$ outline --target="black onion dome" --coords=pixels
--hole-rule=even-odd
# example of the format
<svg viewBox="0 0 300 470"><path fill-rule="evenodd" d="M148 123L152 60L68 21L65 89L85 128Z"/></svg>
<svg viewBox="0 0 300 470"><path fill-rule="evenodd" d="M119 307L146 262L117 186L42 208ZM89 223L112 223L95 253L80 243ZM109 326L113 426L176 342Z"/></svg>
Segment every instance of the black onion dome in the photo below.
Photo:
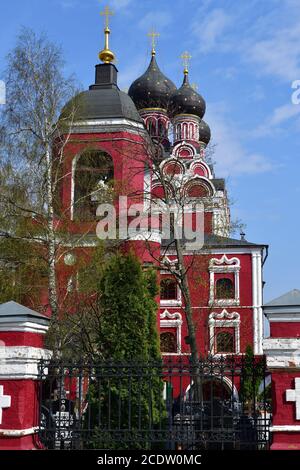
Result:
<svg viewBox="0 0 300 470"><path fill-rule="evenodd" d="M158 66L154 55L153 54L148 68L144 74L133 82L130 87L128 93L138 109L149 108L158 108L167 109L170 96L177 89L173 82L164 75L160 70Z"/></svg>
<svg viewBox="0 0 300 470"><path fill-rule="evenodd" d="M202 96L198 93L190 86L187 73L185 74L182 86L171 95L170 102L170 110L173 116L180 114L190 114L195 115L201 118L204 116L206 108L206 104Z"/></svg>
<svg viewBox="0 0 300 470"><path fill-rule="evenodd" d="M199 125L199 141L204 143L207 145L209 142L211 138L211 132L210 128L207 123L203 120L202 119Z"/></svg>

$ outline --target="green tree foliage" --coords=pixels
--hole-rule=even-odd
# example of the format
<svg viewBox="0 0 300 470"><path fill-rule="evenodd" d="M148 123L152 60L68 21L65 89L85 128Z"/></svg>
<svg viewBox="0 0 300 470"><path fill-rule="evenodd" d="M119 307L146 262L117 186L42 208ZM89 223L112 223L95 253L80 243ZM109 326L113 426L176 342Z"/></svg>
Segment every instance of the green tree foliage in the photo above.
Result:
<svg viewBox="0 0 300 470"><path fill-rule="evenodd" d="M245 403L248 408L248 412L250 413L252 408L255 413L255 403L257 399L260 385L264 377L264 359L254 357L253 349L251 345L247 345L245 353L244 362L242 371L241 375L241 379L240 396L243 403Z"/></svg>
<svg viewBox="0 0 300 470"><path fill-rule="evenodd" d="M165 417L162 395L163 389L163 383L160 376L160 367L161 361L156 323L157 305L154 299L157 293L156 280L156 273L151 271L143 271L140 263L133 254L116 254L110 258L106 265L100 282L101 328L99 335L99 349L106 360L106 366L99 365L99 371L96 367L96 378L89 390L89 398L92 426L95 430L90 445L94 447L110 448L149 448L149 429L159 425ZM119 438L119 443L116 447L116 438L117 434Z"/></svg>

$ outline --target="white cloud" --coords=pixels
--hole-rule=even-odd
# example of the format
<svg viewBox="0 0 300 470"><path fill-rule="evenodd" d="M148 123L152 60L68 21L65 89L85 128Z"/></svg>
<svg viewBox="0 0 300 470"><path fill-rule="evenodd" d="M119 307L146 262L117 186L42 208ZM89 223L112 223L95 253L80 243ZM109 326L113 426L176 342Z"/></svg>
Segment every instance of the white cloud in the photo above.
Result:
<svg viewBox="0 0 300 470"><path fill-rule="evenodd" d="M192 27L192 31L196 36L199 41L198 48L200 52L206 53L212 50L219 44L219 40L222 36L227 27L232 23L232 17L226 13L223 9L217 8L203 16L198 13L197 18L194 22Z"/></svg>
<svg viewBox="0 0 300 470"><path fill-rule="evenodd" d="M270 34L268 38L260 38L253 41L247 41L244 44L244 56L246 60L254 63L259 67L259 71L270 75L274 75L286 81L292 81L300 77L300 43L299 39L300 33L300 24L298 19L294 24L290 25L290 27L282 28Z"/></svg>
<svg viewBox="0 0 300 470"><path fill-rule="evenodd" d="M156 11L152 11L148 13L138 22L138 27L143 30L147 30L151 28L163 28L170 24L172 17L171 11L169 12Z"/></svg>
<svg viewBox="0 0 300 470"><path fill-rule="evenodd" d="M239 138L239 130L237 124L231 121L222 104L209 104L209 109L205 118L210 124L214 143L216 143L215 154L212 159L216 162L217 173L226 176L242 174L255 174L269 171L273 169L272 163L263 154L247 152L243 144Z"/></svg>
<svg viewBox="0 0 300 470"><path fill-rule="evenodd" d="M258 127L251 134L256 137L263 137L269 135L274 134L275 131L279 131L282 125L293 118L300 115L300 105L295 105L291 103L287 103L278 107L274 109L271 115Z"/></svg>

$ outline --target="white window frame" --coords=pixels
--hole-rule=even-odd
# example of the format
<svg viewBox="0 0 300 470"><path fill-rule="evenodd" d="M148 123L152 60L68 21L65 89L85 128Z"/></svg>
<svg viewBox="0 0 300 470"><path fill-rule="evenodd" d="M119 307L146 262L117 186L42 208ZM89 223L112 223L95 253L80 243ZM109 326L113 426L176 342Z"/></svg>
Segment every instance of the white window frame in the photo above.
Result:
<svg viewBox="0 0 300 470"><path fill-rule="evenodd" d="M177 351L176 353L172 353L164 352L160 353L163 355L177 355L181 354L181 340L182 336L181 333L182 321L182 317L180 313L179 312L171 313L167 310L164 311L164 312L160 314L160 333L164 333L163 328L176 328Z"/></svg>
<svg viewBox="0 0 300 470"><path fill-rule="evenodd" d="M213 312L209 315L209 323L208 321L209 329L209 340L210 354L217 355L222 355L233 354L231 353L215 353L215 346L216 334L215 330L218 328L234 328L235 346L234 354L240 354L240 316L238 312L228 312L225 308L221 313Z"/></svg>
<svg viewBox="0 0 300 470"><path fill-rule="evenodd" d="M209 305L220 306L236 306L240 304L240 287L239 285L240 261L238 258L234 257L229 259L225 254L220 258L212 258L209 263L210 281L210 294ZM225 274L234 273L234 289L235 297L232 299L215 299L215 273Z"/></svg>

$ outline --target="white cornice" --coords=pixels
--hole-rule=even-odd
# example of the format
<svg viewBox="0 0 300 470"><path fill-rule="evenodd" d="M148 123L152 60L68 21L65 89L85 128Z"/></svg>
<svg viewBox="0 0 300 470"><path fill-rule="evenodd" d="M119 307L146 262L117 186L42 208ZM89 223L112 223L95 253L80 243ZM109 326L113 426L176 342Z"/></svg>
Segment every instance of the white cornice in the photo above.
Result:
<svg viewBox="0 0 300 470"><path fill-rule="evenodd" d="M0 332L25 332L32 333L41 334L45 335L48 330L48 325L38 324L40 323L34 323L30 321L21 322L15 323L17 322L12 322L6 321L8 322L0 322Z"/></svg>
<svg viewBox="0 0 300 470"><path fill-rule="evenodd" d="M37 379L39 374L38 368L38 364L41 359L48 360L52 357L52 352L46 349L27 346L0 346L0 380L10 380L33 379Z"/></svg>

